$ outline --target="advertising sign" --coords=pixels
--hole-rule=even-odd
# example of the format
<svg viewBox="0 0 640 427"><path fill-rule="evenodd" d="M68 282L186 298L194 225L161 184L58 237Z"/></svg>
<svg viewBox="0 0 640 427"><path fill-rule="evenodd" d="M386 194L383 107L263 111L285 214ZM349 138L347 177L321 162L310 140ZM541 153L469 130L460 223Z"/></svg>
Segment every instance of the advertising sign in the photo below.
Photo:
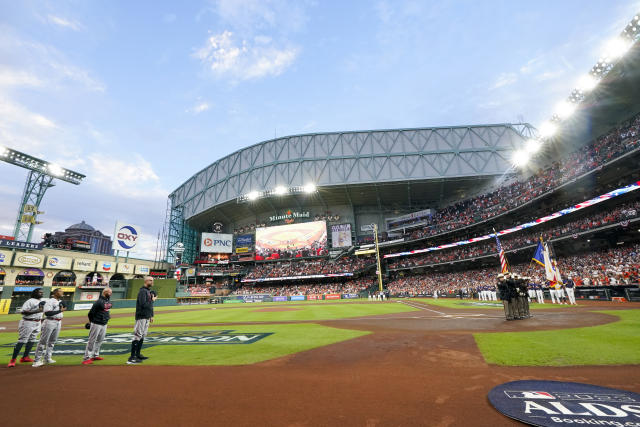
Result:
<svg viewBox="0 0 640 427"><path fill-rule="evenodd" d="M0 238L0 247L5 247L19 249L33 249L38 250L42 249L42 243L33 243L22 241L18 241L11 239Z"/></svg>
<svg viewBox="0 0 640 427"><path fill-rule="evenodd" d="M356 299L360 296L357 294L343 294L342 297L344 299Z"/></svg>
<svg viewBox="0 0 640 427"><path fill-rule="evenodd" d="M71 270L72 258L68 257L56 256L50 256L47 259L46 266L45 268L54 269L67 270Z"/></svg>
<svg viewBox="0 0 640 427"><path fill-rule="evenodd" d="M290 301L303 301L305 300L305 296L303 295L292 295L294 296L290 296Z"/></svg>
<svg viewBox="0 0 640 427"><path fill-rule="evenodd" d="M74 261L74 270L79 271L86 271L91 272L95 270L96 262L95 260L89 259L75 258Z"/></svg>
<svg viewBox="0 0 640 427"><path fill-rule="evenodd" d="M13 264L14 266L35 267L41 268L44 264L44 255L40 254L31 253L17 252L14 259Z"/></svg>
<svg viewBox="0 0 640 427"><path fill-rule="evenodd" d="M0 265L9 265L11 261L12 253L12 251L8 250L0 250Z"/></svg>
<svg viewBox="0 0 640 427"><path fill-rule="evenodd" d="M27 276L44 277L44 272L41 270L37 268L26 268L20 275Z"/></svg>
<svg viewBox="0 0 640 427"><path fill-rule="evenodd" d="M14 240L16 239L12 236L0 235L0 239L3 240Z"/></svg>
<svg viewBox="0 0 640 427"><path fill-rule="evenodd" d="M97 266L97 271L100 272L111 272L115 271L116 267L116 263L109 261L98 261Z"/></svg>
<svg viewBox="0 0 640 427"><path fill-rule="evenodd" d="M324 297L325 300L337 300L341 299L341 295L339 294L325 294Z"/></svg>
<svg viewBox="0 0 640 427"><path fill-rule="evenodd" d="M322 295L307 295L307 300L322 300Z"/></svg>
<svg viewBox="0 0 640 427"><path fill-rule="evenodd" d="M136 265L135 268L135 274L149 275L150 273L150 267L146 265Z"/></svg>
<svg viewBox="0 0 640 427"><path fill-rule="evenodd" d="M276 259L302 257L319 256L326 253L327 235L326 222L322 221L310 222L262 228L256 228L256 245L255 243L256 254L265 259Z"/></svg>
<svg viewBox="0 0 640 427"><path fill-rule="evenodd" d="M80 300L83 301L93 301L97 300L100 294L99 292L81 292L80 296Z"/></svg>
<svg viewBox="0 0 640 427"><path fill-rule="evenodd" d="M135 251L141 238L140 227L132 224L117 221L115 226L113 244L112 246L113 250L121 250L130 252Z"/></svg>
<svg viewBox="0 0 640 427"><path fill-rule="evenodd" d="M134 264L130 263L118 263L117 266L117 271L118 273L129 274L133 274L134 272Z"/></svg>
<svg viewBox="0 0 640 427"><path fill-rule="evenodd" d="M232 253L233 234L206 233L202 233L201 242L201 252L210 253Z"/></svg>
<svg viewBox="0 0 640 427"><path fill-rule="evenodd" d="M244 235L240 235L236 237L236 247L251 247L253 244L253 235L251 234L248 234Z"/></svg>
<svg viewBox="0 0 640 427"><path fill-rule="evenodd" d="M273 302L284 302L288 300L287 296L275 296L272 298Z"/></svg>
<svg viewBox="0 0 640 427"><path fill-rule="evenodd" d="M332 248L348 247L352 245L351 223L345 224L339 224L331 226L332 239Z"/></svg>

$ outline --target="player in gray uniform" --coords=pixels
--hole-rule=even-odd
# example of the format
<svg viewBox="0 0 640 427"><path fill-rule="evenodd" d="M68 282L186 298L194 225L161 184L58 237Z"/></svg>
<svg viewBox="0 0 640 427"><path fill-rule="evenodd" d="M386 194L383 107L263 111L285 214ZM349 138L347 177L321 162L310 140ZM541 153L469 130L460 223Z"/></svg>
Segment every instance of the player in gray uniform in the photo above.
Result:
<svg viewBox="0 0 640 427"><path fill-rule="evenodd" d="M105 338L107 328L107 324L110 318L110 310L112 306L110 299L112 292L111 288L105 288L98 299L93 305L88 314L90 322L90 328L88 340L82 364L87 365L91 364L95 361L104 360L99 354L101 345Z"/></svg>
<svg viewBox="0 0 640 427"><path fill-rule="evenodd" d="M32 367L40 367L46 363L50 364L55 363L51 356L61 328L61 321L63 317L63 313L67 308L61 300L64 292L59 288L55 288L52 293L52 297L45 302L44 309L45 318L43 322L42 330L35 356L35 360Z"/></svg>
<svg viewBox="0 0 640 427"><path fill-rule="evenodd" d="M32 291L31 298L24 303L21 309L22 318L19 323L18 328L19 339L14 348L12 357L7 367L15 367L17 357L24 344L25 350L22 356L19 363L34 362L29 356L30 351L36 342L36 338L40 330L44 302L40 300L44 294L41 288L37 288Z"/></svg>
<svg viewBox="0 0 640 427"><path fill-rule="evenodd" d="M154 291L150 291L154 281L152 276L146 276L144 282L144 286L140 288L136 303L136 307L134 333L134 338L132 342L131 354L126 364L139 364L148 358L141 354L141 349L148 331L149 324L153 322L154 311L153 310L153 304L157 298Z"/></svg>

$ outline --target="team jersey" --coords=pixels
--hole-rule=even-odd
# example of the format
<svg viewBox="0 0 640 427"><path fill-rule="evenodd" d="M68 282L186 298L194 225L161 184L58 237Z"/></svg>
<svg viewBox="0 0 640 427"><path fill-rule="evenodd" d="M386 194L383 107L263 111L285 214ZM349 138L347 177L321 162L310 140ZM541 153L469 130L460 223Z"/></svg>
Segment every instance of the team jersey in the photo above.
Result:
<svg viewBox="0 0 640 427"><path fill-rule="evenodd" d="M38 309L40 301L39 299L31 298L25 302L22 306L21 311L32 312ZM23 316L24 319L33 320L41 320L43 315L42 311L37 313Z"/></svg>
<svg viewBox="0 0 640 427"><path fill-rule="evenodd" d="M60 311L60 301L54 298L47 299L44 308L44 312L56 311ZM61 312L52 316L47 316L47 318L59 320L63 318L63 313Z"/></svg>

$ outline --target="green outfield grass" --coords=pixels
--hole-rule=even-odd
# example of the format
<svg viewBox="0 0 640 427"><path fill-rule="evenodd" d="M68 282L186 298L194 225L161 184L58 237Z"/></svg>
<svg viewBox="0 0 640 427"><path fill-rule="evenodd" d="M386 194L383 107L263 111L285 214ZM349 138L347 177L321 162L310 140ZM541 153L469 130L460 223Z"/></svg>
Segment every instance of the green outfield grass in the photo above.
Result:
<svg viewBox="0 0 640 427"><path fill-rule="evenodd" d="M239 365L256 363L336 343L369 334L365 331L345 330L313 324L293 324L289 325L258 325L223 328L241 334L268 333L272 334L252 344L198 344L190 343L177 345L163 344L145 345L142 353L150 358L143 365ZM177 328L165 327L156 327L152 325L150 329L151 337L160 332L170 335L180 333L196 336L204 331L220 331L220 328L204 327ZM15 343L15 333L1 333L0 338L0 354L8 361L13 347L2 345ZM102 352L106 360L94 363L102 365L118 365L125 364L129 354L112 354ZM59 355L54 352L55 365L74 365L82 362L82 355ZM59 342L69 337L86 338L89 332L85 330L62 330ZM108 335L117 334L131 334L131 328L108 328ZM123 338L120 349L130 349L130 338ZM84 344L79 342L74 348L84 352ZM56 348L65 348L65 344L58 344ZM103 349L108 349L110 345L104 344Z"/></svg>
<svg viewBox="0 0 640 427"><path fill-rule="evenodd" d="M473 335L487 363L500 365L523 366L555 366L640 364L640 310L598 311L618 317L619 321L604 325L571 329L546 331L501 333L479 333Z"/></svg>

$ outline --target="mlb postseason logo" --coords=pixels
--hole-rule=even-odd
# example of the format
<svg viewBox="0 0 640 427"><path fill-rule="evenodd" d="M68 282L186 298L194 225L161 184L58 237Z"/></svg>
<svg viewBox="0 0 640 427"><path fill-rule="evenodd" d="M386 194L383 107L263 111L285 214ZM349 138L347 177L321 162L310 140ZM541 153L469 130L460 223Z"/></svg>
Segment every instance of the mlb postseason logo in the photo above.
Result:
<svg viewBox="0 0 640 427"><path fill-rule="evenodd" d="M488 398L492 405L504 415L535 426L555 426L581 424L590 425L625 426L640 425L640 395L636 393L587 384L550 381L515 381L497 386L489 392Z"/></svg>
<svg viewBox="0 0 640 427"><path fill-rule="evenodd" d="M117 220L114 232L113 247L114 250L122 250L130 252L136 250L137 245L140 240L141 235L139 226L118 221Z"/></svg>

